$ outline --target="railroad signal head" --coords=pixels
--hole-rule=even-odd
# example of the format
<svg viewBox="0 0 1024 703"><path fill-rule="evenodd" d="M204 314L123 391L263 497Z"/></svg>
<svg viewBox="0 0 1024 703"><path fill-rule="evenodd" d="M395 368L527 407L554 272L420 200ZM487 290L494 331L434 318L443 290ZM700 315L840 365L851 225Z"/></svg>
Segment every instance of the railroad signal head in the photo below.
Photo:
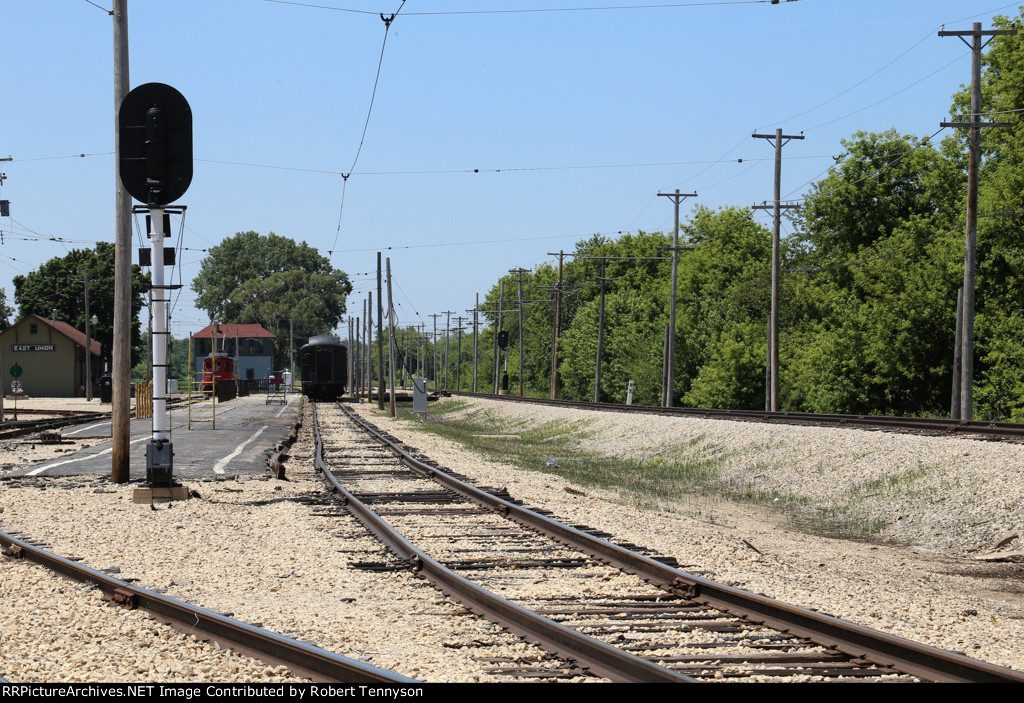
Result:
<svg viewBox="0 0 1024 703"><path fill-rule="evenodd" d="M132 90L122 101L118 114L120 147L119 170L121 181L133 198L152 206L163 206L180 198L190 185L193 171L192 144L192 113L187 101L176 89L162 83L147 83Z"/></svg>
<svg viewBox="0 0 1024 703"><path fill-rule="evenodd" d="M506 330L501 330L498 334L498 343L499 347L503 350L507 348L509 343L509 334Z"/></svg>

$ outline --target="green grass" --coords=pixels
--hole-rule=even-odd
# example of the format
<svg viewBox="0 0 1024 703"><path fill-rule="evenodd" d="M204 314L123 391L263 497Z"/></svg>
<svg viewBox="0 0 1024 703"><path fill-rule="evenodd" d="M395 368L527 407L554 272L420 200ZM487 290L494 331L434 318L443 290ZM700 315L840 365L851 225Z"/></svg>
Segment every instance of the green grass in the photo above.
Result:
<svg viewBox="0 0 1024 703"><path fill-rule="evenodd" d="M771 472L771 466L756 464L742 477L724 475L727 461L736 457L703 436L696 436L667 454L644 460L626 459L602 455L587 447L593 434L592 420L560 420L533 424L528 420L513 420L458 398L430 405L427 422L416 420L408 408L399 407L399 417L410 421L411 428L435 434L459 443L471 450L522 469L558 475L581 486L617 490L624 501L642 508L713 517L714 503L722 500L768 507L781 513L791 528L815 534L852 539L875 539L889 525L889 520L869 516L863 504L880 495L890 498L922 497L930 492L916 483L931 472L925 465L901 474L865 480L840 492L824 506L821 501L795 492L765 489L760 477ZM754 446L741 450L745 454L763 448ZM549 459L554 459L556 466L548 466Z"/></svg>
<svg viewBox="0 0 1024 703"><path fill-rule="evenodd" d="M483 409L452 417L472 404L457 400L431 407L426 422L415 422L414 428L458 442L467 448L526 470L555 474L583 486L620 489L640 499L645 495L669 498L686 494L715 479L725 459L725 454L702 438L696 438L671 454L644 461L603 456L587 448L592 420L553 421L532 425L526 420L514 421L492 416ZM399 408L399 418L412 419L412 412ZM557 466L547 466L552 458Z"/></svg>

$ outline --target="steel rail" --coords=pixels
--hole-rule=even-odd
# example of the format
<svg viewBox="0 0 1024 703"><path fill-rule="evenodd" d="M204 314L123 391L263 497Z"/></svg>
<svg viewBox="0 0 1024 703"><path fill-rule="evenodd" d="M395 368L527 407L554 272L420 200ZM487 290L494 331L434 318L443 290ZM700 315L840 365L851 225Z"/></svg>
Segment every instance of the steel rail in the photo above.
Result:
<svg viewBox="0 0 1024 703"><path fill-rule="evenodd" d="M943 418L921 418L894 416L852 415L779 411L738 410L677 407L670 408L568 400L498 395L460 391L451 391L451 395L514 402L533 403L561 407L614 412L628 412L665 415L695 416L700 418L787 424L805 424L881 428L897 430L922 431L948 435L981 436L987 439L999 438L1024 440L1024 423L954 420Z"/></svg>
<svg viewBox="0 0 1024 703"><path fill-rule="evenodd" d="M877 631L836 618L731 587L676 569L477 489L414 457L345 407L346 412L367 432L386 445L410 468L437 481L442 485L496 512L548 535L587 554L641 577L678 595L786 633L807 638L823 646L931 681L942 682L1024 682L1024 673L980 661Z"/></svg>
<svg viewBox="0 0 1024 703"><path fill-rule="evenodd" d="M91 413L76 413L72 415L63 414L59 417L25 421L11 421L0 423L0 439L7 439L34 433L34 432L55 429L71 425L82 424L96 420L109 419L109 413L95 412Z"/></svg>
<svg viewBox="0 0 1024 703"><path fill-rule="evenodd" d="M355 683L398 683L416 685L422 682L353 660L315 646L303 643L231 618L130 584L32 545L0 531L0 543L4 548L4 556L26 559L79 582L93 584L117 602L130 608L143 608L182 632L216 640L221 645L273 665L285 665L296 675L324 682Z"/></svg>
<svg viewBox="0 0 1024 703"><path fill-rule="evenodd" d="M315 454L315 462L332 492L336 492L346 509L374 534L398 557L407 563L412 571L423 576L471 610L544 647L563 657L574 659L593 673L617 682L678 683L695 681L691 678L655 664L564 626L512 603L486 590L437 562L405 539L400 533L348 491L331 472L323 457L315 403L313 403Z"/></svg>

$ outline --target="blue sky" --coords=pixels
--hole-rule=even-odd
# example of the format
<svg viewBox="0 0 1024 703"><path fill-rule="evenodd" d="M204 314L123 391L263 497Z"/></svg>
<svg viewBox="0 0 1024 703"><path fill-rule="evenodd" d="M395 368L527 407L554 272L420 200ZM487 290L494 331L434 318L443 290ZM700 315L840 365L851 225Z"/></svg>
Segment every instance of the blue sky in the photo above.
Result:
<svg viewBox="0 0 1024 703"><path fill-rule="evenodd" d="M179 338L209 323L187 287L208 247L239 231L275 232L314 245L353 278L350 313L360 315L379 249L391 258L400 323L430 322L429 313L467 310L506 270L535 266L590 234L671 229L672 207L657 191L698 192L685 206L749 206L772 197L772 147L750 133L805 133L784 149L783 195L798 198L842 150L841 140L859 130L931 135L947 117L951 94L969 80L970 50L957 38L938 38L938 29L968 29L975 20L990 28L993 14L1017 15L1017 3L952 0L808 0L600 10L467 14L414 14L471 10L545 9L672 3L580 0L408 0L390 28L366 138L355 164L384 38L384 24L376 13L395 13L402 0L319 0L316 4L362 13L258 0L128 0L131 85L167 82L187 97L194 115L195 178L180 203L189 206L178 275L186 285L173 312L172 333ZM0 62L3 67L0 143L3 198L11 201L11 218L0 218L0 286L13 296L12 278L70 250L113 240L114 206L112 22L104 0L2 0ZM343 211L341 173L349 173Z"/></svg>

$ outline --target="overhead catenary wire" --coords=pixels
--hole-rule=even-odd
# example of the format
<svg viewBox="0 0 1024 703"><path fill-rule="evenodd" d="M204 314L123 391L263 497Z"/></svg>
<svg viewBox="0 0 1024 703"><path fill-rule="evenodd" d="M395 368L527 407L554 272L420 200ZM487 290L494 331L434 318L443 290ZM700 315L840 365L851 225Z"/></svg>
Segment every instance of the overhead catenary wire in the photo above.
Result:
<svg viewBox="0 0 1024 703"><path fill-rule="evenodd" d="M644 10L718 6L764 4L774 2L778 0L709 0L704 2L668 3L637 5L598 6L571 8L530 8L510 9L434 11L408 12L406 16L480 15L503 14L610 11L617 10ZM271 3L358 14L375 15L372 11L300 2L293 0L265 0ZM787 3L799 0L783 0Z"/></svg>
<svg viewBox="0 0 1024 703"><path fill-rule="evenodd" d="M405 4L406 0L402 0L399 8L387 18L380 12L380 17L386 26L382 42L378 65L366 117L359 144L354 158L348 172L342 174L343 184L335 239L328 253L329 260L333 255L333 251L336 246L340 234L348 181L358 162L365 140L380 78L387 41L391 24L401 11Z"/></svg>

